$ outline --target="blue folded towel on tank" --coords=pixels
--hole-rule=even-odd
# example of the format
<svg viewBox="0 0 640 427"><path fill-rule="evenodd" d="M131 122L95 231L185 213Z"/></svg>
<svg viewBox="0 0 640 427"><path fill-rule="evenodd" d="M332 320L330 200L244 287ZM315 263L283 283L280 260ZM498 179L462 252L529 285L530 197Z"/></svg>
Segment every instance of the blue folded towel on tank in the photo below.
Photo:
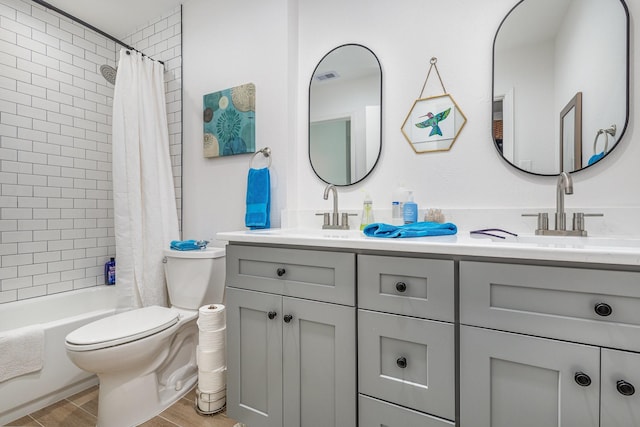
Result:
<svg viewBox="0 0 640 427"><path fill-rule="evenodd" d="M247 184L246 204L245 225L251 229L261 229L270 228L270 176L268 168L256 169L250 167L248 175Z"/></svg>
<svg viewBox="0 0 640 427"><path fill-rule="evenodd" d="M458 232L455 224L449 223L423 222L414 223L398 226L382 223L375 223L367 225L363 231L365 235L371 237L394 238L421 237L428 236L454 235Z"/></svg>
<svg viewBox="0 0 640 427"><path fill-rule="evenodd" d="M175 240L170 242L170 248L173 250L185 251L192 250L199 250L207 247L204 241L196 240L187 240L181 241Z"/></svg>

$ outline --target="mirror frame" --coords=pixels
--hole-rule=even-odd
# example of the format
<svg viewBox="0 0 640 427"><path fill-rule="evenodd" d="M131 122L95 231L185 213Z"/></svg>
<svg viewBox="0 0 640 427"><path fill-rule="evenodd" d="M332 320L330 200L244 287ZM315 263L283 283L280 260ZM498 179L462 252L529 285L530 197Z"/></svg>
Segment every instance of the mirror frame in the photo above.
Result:
<svg viewBox="0 0 640 427"><path fill-rule="evenodd" d="M308 157L310 166L317 177L324 182L328 184L332 184L338 187L344 187L357 184L365 179L373 172L380 160L382 151L383 129L383 74L380 61L376 54L370 49L362 44L354 43L345 43L332 49L323 56L314 68L309 81L308 96L307 124L308 126L307 139ZM335 184L328 181L319 175L313 165L311 157L311 85L314 81L314 77L319 66L327 56L338 49L350 46L354 46L366 49L373 57L376 61L379 69L380 77L380 85L379 89L380 99L380 137L378 151L376 160L366 174L356 181L346 184Z"/></svg>
<svg viewBox="0 0 640 427"><path fill-rule="evenodd" d="M614 146L600 159L596 162L590 165L588 164L570 172L573 173L581 171L597 164L609 155L618 145L621 141L626 131L630 117L630 14L625 0L618 0L624 10L626 18L626 64L625 68L626 78L625 77L626 91L625 105L626 115L624 125ZM514 168L525 173L538 176L558 176L560 172L556 174L546 174L533 172L523 169L512 163L504 157L494 136L493 127L495 115L493 109L495 89L495 65L496 43L500 30L513 11L527 0L519 0L507 13L501 21L496 31L492 47L492 67L491 106L491 116L490 127L491 135L496 151L505 163Z"/></svg>

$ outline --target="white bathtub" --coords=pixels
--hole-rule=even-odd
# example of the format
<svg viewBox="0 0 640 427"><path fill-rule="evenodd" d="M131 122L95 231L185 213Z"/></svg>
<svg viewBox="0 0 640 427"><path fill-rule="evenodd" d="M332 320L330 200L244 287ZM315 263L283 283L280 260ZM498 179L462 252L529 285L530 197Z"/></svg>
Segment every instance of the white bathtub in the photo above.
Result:
<svg viewBox="0 0 640 427"><path fill-rule="evenodd" d="M97 377L79 369L67 359L64 341L67 334L82 325L114 313L116 304L115 286L99 286L81 290L62 293L4 304L0 304L0 332L36 324L42 324L45 334L45 352L42 370L14 378L0 383L0 426L6 423L58 401L98 383Z"/></svg>

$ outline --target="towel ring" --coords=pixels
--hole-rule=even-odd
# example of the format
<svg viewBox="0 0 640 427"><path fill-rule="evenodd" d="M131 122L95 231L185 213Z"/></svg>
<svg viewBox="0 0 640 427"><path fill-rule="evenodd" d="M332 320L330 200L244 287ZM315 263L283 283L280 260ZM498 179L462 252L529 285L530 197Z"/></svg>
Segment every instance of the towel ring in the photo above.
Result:
<svg viewBox="0 0 640 427"><path fill-rule="evenodd" d="M600 135L603 134L605 135L605 143L603 152L606 153L608 149L608 136L610 135L615 138L616 132L616 126L614 123L610 128L597 130L598 131L595 138L593 146L593 153L597 155L597 142Z"/></svg>
<svg viewBox="0 0 640 427"><path fill-rule="evenodd" d="M261 154L268 159L268 163L267 167L268 169L271 165L272 160L271 157L271 150L268 146L264 148L255 152L251 158L250 163L250 168L254 167L252 165L255 158L258 154Z"/></svg>

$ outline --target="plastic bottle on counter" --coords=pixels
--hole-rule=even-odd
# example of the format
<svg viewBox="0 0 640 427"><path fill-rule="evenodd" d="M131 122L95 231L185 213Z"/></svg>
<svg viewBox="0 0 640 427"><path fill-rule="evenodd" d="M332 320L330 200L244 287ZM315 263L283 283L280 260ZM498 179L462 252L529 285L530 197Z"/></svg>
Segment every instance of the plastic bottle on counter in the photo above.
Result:
<svg viewBox="0 0 640 427"><path fill-rule="evenodd" d="M414 200L413 191L410 190L408 193L408 201L404 203L403 208L403 214L404 224L411 224L417 222L418 212L418 207Z"/></svg>
<svg viewBox="0 0 640 427"><path fill-rule="evenodd" d="M363 230L366 226L375 222L374 217L373 211L372 200L368 192L367 194L366 192L363 204L363 208L361 218L360 230Z"/></svg>
<svg viewBox="0 0 640 427"><path fill-rule="evenodd" d="M392 198L392 218L391 223L394 225L400 225L404 224L403 213L403 208L404 204L407 200L407 189L401 186L394 191Z"/></svg>
<svg viewBox="0 0 640 427"><path fill-rule="evenodd" d="M115 258L111 257L109 262L105 263L104 270L105 281L105 285L115 285L116 283L116 265Z"/></svg>

